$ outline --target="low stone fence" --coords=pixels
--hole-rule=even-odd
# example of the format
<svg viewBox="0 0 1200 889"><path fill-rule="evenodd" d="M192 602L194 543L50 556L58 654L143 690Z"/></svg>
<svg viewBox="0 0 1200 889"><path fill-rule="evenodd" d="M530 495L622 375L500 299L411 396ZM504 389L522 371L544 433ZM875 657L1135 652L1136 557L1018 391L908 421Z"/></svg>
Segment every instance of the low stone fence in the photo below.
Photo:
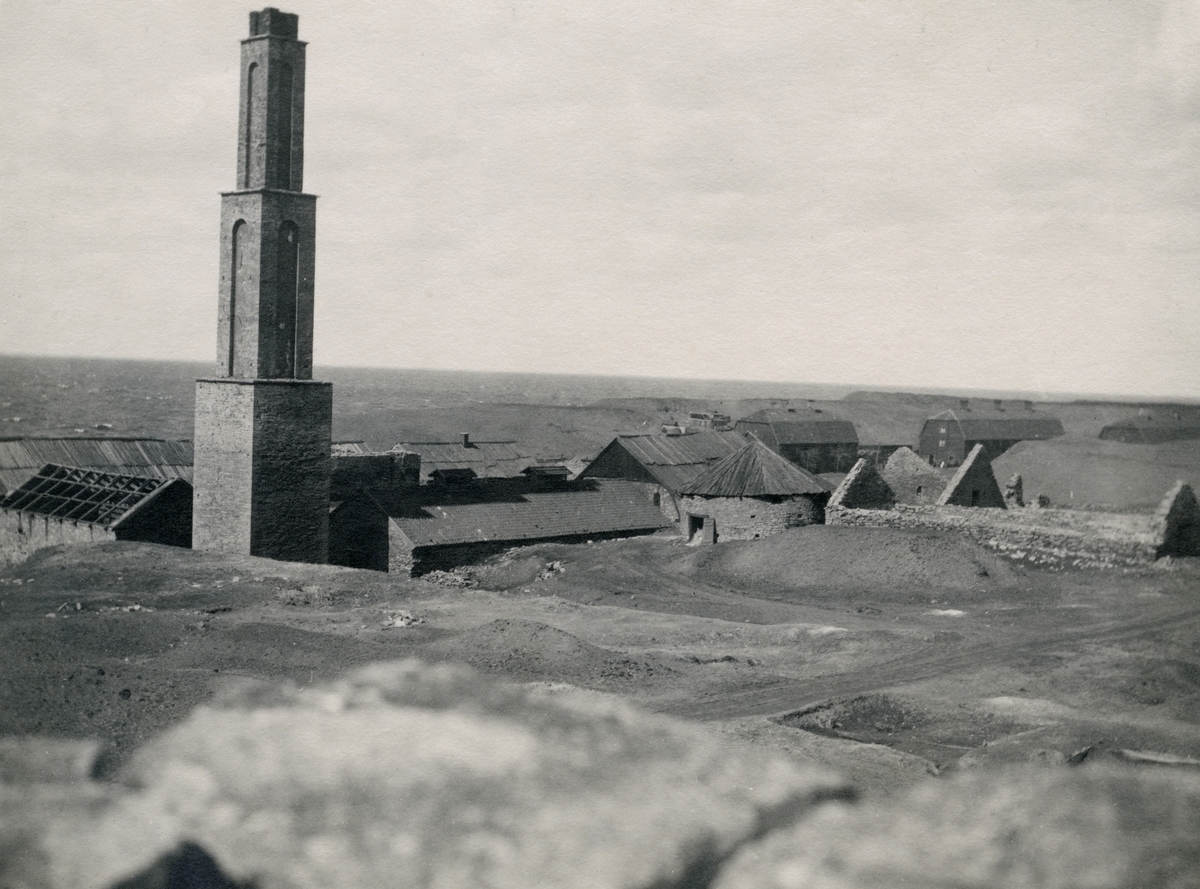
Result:
<svg viewBox="0 0 1200 889"><path fill-rule="evenodd" d="M826 522L832 524L940 530L964 534L976 542L1012 558L1050 566L1095 567L1148 564L1156 560L1162 545L1162 535L1156 515L1092 513L1077 510L1028 508L1014 509L897 505L888 509L856 509L837 506L827 509Z"/></svg>

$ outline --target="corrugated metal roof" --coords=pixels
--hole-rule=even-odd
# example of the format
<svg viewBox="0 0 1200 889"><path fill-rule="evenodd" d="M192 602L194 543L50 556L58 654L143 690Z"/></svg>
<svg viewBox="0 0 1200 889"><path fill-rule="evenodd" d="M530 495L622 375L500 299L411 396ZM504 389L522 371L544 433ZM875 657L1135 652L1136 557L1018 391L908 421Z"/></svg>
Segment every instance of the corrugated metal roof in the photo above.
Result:
<svg viewBox="0 0 1200 889"><path fill-rule="evenodd" d="M569 536L655 530L670 523L633 483L609 479L588 479L542 488L523 479L495 479L460 488L423 488L384 504L393 522L415 547L484 542L513 543Z"/></svg>
<svg viewBox="0 0 1200 889"><path fill-rule="evenodd" d="M2 508L104 527L112 529L134 511L170 485L186 483L181 480L143 477L48 464L0 502Z"/></svg>
<svg viewBox="0 0 1200 889"><path fill-rule="evenodd" d="M858 444L858 437L853 423L822 411L806 410L800 411L764 409L739 420L735 426L737 430L753 433L768 446L803 444Z"/></svg>
<svg viewBox="0 0 1200 889"><path fill-rule="evenodd" d="M834 489L833 485L783 458L757 439L753 439L737 452L722 459L706 469L690 483L679 490L680 494L717 497L736 497L789 496L828 493Z"/></svg>
<svg viewBox="0 0 1200 889"><path fill-rule="evenodd" d="M471 441L466 447L460 442L399 442L392 448L393 452L417 453L421 460L421 477L427 480L433 472L440 469L472 469L479 478L501 478L518 476L525 468L538 462L537 458L514 441Z"/></svg>
<svg viewBox="0 0 1200 889"><path fill-rule="evenodd" d="M745 446L746 440L741 434L731 431L713 431L679 435L622 435L617 437L624 448L642 464L648 466L674 466L700 463L705 464L733 453Z"/></svg>
<svg viewBox="0 0 1200 889"><path fill-rule="evenodd" d="M858 433L854 431L854 424L831 414L808 409L803 412L788 410L760 410L739 420L734 427L740 432L750 432L768 446L818 444L858 444Z"/></svg>
<svg viewBox="0 0 1200 889"><path fill-rule="evenodd" d="M21 438L0 441L0 489L10 490L19 486L43 466L51 463L154 478L182 478L190 482L192 478L193 449L192 442L137 438Z"/></svg>
<svg viewBox="0 0 1200 889"><path fill-rule="evenodd" d="M643 466L658 482L670 491L676 491L693 480L711 464L741 449L746 443L746 438L740 433L732 431L712 431L683 435L621 435L609 445L621 447Z"/></svg>
<svg viewBox="0 0 1200 889"><path fill-rule="evenodd" d="M929 418L926 423L944 422L957 423L965 441L1010 440L1042 440L1064 435L1064 429L1059 418L1026 414L1014 416L999 415L981 416L977 414L962 416L950 411L950 416Z"/></svg>

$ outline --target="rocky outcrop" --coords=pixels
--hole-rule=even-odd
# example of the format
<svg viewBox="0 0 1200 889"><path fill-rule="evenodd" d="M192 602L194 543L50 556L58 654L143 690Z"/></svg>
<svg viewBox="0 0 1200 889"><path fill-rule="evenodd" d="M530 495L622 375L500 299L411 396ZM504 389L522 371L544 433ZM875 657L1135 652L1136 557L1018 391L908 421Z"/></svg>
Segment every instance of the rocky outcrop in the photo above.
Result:
<svg viewBox="0 0 1200 889"><path fill-rule="evenodd" d="M558 688L540 691L488 681L467 669L407 662L377 665L320 688L255 684L206 707L135 754L118 785L91 781L79 776L94 751L83 747L9 744L9 764L25 755L44 766L38 781L0 784L0 885L8 889L382 889L386 887L628 887L632 889L931 886L983 887L1191 887L1200 879L1200 775L1156 766L1091 766L966 772L949 779L928 778L896 797L858 800L849 785L826 772L723 743L700 727L645 714L606 696Z"/></svg>
<svg viewBox="0 0 1200 889"><path fill-rule="evenodd" d="M1200 776L1145 771L1061 767L1056 769L966 773L951 780L931 781L885 803L861 806L831 804L797 825L744 848L723 870L713 889L879 889L883 887L957 887L961 889L1063 889L1086 886L1090 889L1182 889L1199 885L1200 864Z"/></svg>

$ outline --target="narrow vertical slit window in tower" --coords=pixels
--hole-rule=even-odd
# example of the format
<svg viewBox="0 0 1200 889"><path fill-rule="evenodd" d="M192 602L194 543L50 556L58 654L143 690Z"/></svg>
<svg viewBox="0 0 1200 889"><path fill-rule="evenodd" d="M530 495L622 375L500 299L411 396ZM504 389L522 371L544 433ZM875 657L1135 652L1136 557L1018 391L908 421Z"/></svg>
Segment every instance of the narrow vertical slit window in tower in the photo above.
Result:
<svg viewBox="0 0 1200 889"><path fill-rule="evenodd" d="M299 234L295 224L287 220L280 228L278 256L277 295L275 307L276 335L277 339L275 353L278 362L273 376L291 378L296 376L296 343L297 299L299 287Z"/></svg>
<svg viewBox="0 0 1200 889"><path fill-rule="evenodd" d="M231 240L232 246L228 317L228 338L226 376L231 377L235 376L237 344L238 289L244 275L246 228L245 221L239 219L234 225Z"/></svg>
<svg viewBox="0 0 1200 889"><path fill-rule="evenodd" d="M260 128L255 126L254 113L256 101L256 83L259 68L257 64L251 63L248 67L246 75L245 98L242 104L242 123L244 128L242 136L242 154L237 187L241 189L247 189L251 187L251 170L253 166L253 135Z"/></svg>
<svg viewBox="0 0 1200 889"><path fill-rule="evenodd" d="M293 128L292 123L293 88L293 71L291 66L286 63L280 63L277 103L279 118L279 125L276 130L278 138L274 148L276 156L273 165L273 181L269 184L274 187L286 190L292 190L291 175L291 163Z"/></svg>

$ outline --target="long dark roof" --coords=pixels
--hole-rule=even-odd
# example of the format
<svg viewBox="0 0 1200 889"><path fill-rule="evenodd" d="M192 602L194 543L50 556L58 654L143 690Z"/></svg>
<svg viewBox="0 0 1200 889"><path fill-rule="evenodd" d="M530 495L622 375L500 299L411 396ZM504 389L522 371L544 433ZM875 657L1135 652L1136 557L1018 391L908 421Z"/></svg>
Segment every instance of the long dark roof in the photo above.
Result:
<svg viewBox="0 0 1200 889"><path fill-rule="evenodd" d="M1009 440L1042 440L1064 435L1064 430L1061 421L1055 417L1034 415L1027 413L1015 415L981 415L974 413L964 416L951 412L949 416L934 417L926 421L926 426L933 423L945 423L956 424L961 430L965 441Z"/></svg>
<svg viewBox="0 0 1200 889"><path fill-rule="evenodd" d="M711 464L741 449L746 443L746 438L740 433L732 431L708 431L682 435L620 435L608 447L620 447L641 464L658 482L669 490L675 491L692 480Z"/></svg>
<svg viewBox="0 0 1200 889"><path fill-rule="evenodd" d="M151 478L48 464L0 502L0 508L100 526L111 530L171 485L190 484L182 479Z"/></svg>
<svg viewBox="0 0 1200 889"><path fill-rule="evenodd" d="M634 483L612 479L586 479L543 486L525 479L491 479L460 487L424 487L382 503L392 522L415 547L485 542L515 543L572 536L649 531L668 526L669 522Z"/></svg>
<svg viewBox="0 0 1200 889"><path fill-rule="evenodd" d="M858 437L853 423L830 414L807 409L794 410L763 409L739 420L734 427L739 431L752 433L770 447L777 449L780 445L809 444L858 444Z"/></svg>
<svg viewBox="0 0 1200 889"><path fill-rule="evenodd" d="M790 496L828 493L834 489L833 485L780 456L757 439L753 439L737 452L726 457L706 469L695 479L680 490L680 494L718 497L752 496Z"/></svg>
<svg viewBox="0 0 1200 889"><path fill-rule="evenodd" d="M393 452L417 453L421 460L421 478L428 479L435 470L462 469L472 469L479 478L498 478L519 476L525 468L540 461L516 441L471 441L465 447L462 442L399 442L392 448Z"/></svg>
<svg viewBox="0 0 1200 889"><path fill-rule="evenodd" d="M191 442L141 438L93 438L25 438L0 440L0 492L16 488L43 466L50 463L146 477L192 479L193 449Z"/></svg>

